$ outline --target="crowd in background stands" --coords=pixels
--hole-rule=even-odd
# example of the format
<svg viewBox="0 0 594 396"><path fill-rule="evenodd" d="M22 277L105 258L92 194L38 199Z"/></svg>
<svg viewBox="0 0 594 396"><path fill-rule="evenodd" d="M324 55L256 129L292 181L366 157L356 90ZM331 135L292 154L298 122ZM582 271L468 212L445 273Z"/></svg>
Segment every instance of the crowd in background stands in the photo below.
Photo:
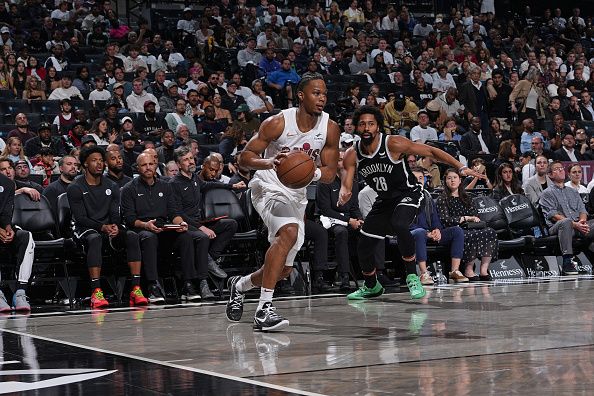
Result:
<svg viewBox="0 0 594 396"><path fill-rule="evenodd" d="M529 7L514 17L495 8L492 1L483 1L480 7L452 2L452 10L430 17L416 13L414 9L373 1L332 1L328 7L318 1L286 7L267 0L223 0L183 9L174 28L159 31L145 19L129 22L118 17L110 1L54 1L27 0L7 4L0 1L0 107L8 102L12 106L0 129L0 171L16 180L18 193L29 194L33 200L49 191L51 198L56 183L68 186L77 172L65 158L77 159L80 148L96 144L119 152L121 159L108 160L106 172L121 186L138 173L137 158L143 151L158 158L157 177L174 177L179 171L173 152L177 147L189 147L199 166L208 158L200 177L233 184L237 192L245 189L251 173L238 167L236 157L264 119L286 107L297 106L296 85L306 73L322 73L328 86L328 112L342 127L341 144L345 149L357 140L351 114L362 105L376 106L383 112L386 132L438 145L489 176L489 180L470 178L461 181L465 189L500 197L524 192L536 206L542 191L553 184L546 174L551 160L576 162L594 159L594 108L591 95L594 88L593 18L581 14L579 8L531 11ZM410 166L422 168L428 189L443 189L443 170L429 159L409 157ZM566 184L583 195L590 192L594 183L583 179L580 165L571 166Z"/></svg>

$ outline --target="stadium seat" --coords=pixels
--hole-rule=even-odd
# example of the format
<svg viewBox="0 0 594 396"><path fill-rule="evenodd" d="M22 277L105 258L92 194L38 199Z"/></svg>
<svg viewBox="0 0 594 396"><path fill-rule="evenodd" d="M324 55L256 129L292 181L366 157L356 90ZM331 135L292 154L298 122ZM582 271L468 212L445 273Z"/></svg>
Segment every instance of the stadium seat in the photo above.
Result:
<svg viewBox="0 0 594 396"><path fill-rule="evenodd" d="M523 236L514 237L510 239L511 236L508 227L508 223L505 214L503 210L496 200L491 197L485 196L473 197L473 201L478 210L479 216L481 220L486 222L487 226L491 227L497 232L498 240L498 249L501 250L518 249L527 245L531 241Z"/></svg>
<svg viewBox="0 0 594 396"><path fill-rule="evenodd" d="M61 267L63 272L61 276L56 276L55 271L49 272L45 271L41 276L36 276L36 282L57 282L70 301L70 307L73 308L73 300L76 289L76 279L70 276L68 268L72 263L68 256L67 251L74 247L64 238L60 237L57 223L49 203L43 195L39 201L33 201L27 194L16 194L14 202L14 208L12 221L14 225L31 232L35 242L35 250L34 273L36 266L52 266L57 269ZM47 274L51 276L43 276Z"/></svg>

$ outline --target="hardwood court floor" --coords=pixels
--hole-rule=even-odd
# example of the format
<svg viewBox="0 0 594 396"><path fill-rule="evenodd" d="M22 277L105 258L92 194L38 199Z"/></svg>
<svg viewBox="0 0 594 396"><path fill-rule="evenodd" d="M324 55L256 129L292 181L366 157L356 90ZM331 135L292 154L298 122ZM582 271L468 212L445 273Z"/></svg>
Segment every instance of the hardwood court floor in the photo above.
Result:
<svg viewBox="0 0 594 396"><path fill-rule="evenodd" d="M0 394L17 389L32 389L51 374L59 377L56 384L45 388L44 394L129 394L274 395L297 394L358 395L424 395L591 394L594 387L592 376L594 361L594 281L589 276L505 284L481 284L432 288L422 301L411 301L406 293L389 294L372 301L349 304L343 296L283 300L276 303L279 311L292 322L286 331L275 333L254 333L250 324L256 303L248 301L242 322L233 325L225 319L223 304L197 304L91 313L87 311L66 313L1 317L0 326L4 346L0 361ZM44 370L66 370L61 374Z"/></svg>

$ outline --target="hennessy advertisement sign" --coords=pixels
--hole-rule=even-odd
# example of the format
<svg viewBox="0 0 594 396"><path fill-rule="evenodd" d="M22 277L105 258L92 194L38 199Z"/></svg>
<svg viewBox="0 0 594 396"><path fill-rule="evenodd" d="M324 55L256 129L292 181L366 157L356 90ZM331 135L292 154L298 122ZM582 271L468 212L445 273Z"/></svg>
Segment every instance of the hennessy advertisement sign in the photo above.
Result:
<svg viewBox="0 0 594 396"><path fill-rule="evenodd" d="M560 275L559 265L558 265L556 256L538 256L522 255L521 260L521 264L528 278L529 277L556 277Z"/></svg>
<svg viewBox="0 0 594 396"><path fill-rule="evenodd" d="M592 274L592 264L584 253L580 253L572 258L572 260L577 269L579 274ZM562 269L562 262L563 260L561 256L558 256L557 259L558 264Z"/></svg>
<svg viewBox="0 0 594 396"><path fill-rule="evenodd" d="M489 266L489 273L494 280L501 279L520 279L525 278L525 274L517 260L513 257L506 259L502 259L492 262Z"/></svg>

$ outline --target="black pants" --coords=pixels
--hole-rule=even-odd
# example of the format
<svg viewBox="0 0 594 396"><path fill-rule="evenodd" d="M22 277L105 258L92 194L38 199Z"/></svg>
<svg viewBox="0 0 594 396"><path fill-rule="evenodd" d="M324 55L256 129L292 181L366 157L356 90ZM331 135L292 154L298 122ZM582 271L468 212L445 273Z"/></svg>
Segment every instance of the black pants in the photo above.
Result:
<svg viewBox="0 0 594 396"><path fill-rule="evenodd" d="M128 230L121 230L115 238L110 239L108 235L94 230L86 230L79 235L79 239L85 247L86 253L87 267L102 267L102 254L104 244L110 245L113 248L117 249L121 247L125 247L126 251L127 262L132 262L141 261L141 255L139 241L139 237L136 232Z"/></svg>
<svg viewBox="0 0 594 396"><path fill-rule="evenodd" d="M338 271L341 273L350 273L350 261L349 240L354 241L357 237L349 226L337 225L333 225L328 231L333 233L334 237L334 241L335 255L338 266Z"/></svg>
<svg viewBox="0 0 594 396"><path fill-rule="evenodd" d="M312 271L323 271L328 269L328 231L320 224L312 220L306 219L305 222L305 239L313 241L314 247L314 256L312 262Z"/></svg>
<svg viewBox="0 0 594 396"><path fill-rule="evenodd" d="M192 235L188 232L180 233L173 231L165 231L157 234L147 230L138 230L139 241L145 276L148 281L154 281L158 279L158 270L157 266L158 252L158 247L167 248L173 248L180 255L182 274L185 279L192 279L195 277L194 264L194 244Z"/></svg>
<svg viewBox="0 0 594 396"><path fill-rule="evenodd" d="M413 191L405 196L394 199L390 199L376 200L370 212L365 220L358 243L358 250L359 264L363 272L371 272L378 267L376 261L381 258L381 250L385 245L385 235L391 235L396 236L398 240L398 246L402 257L411 257L415 255L415 241L409 229L410 225L415 219L418 213L419 207L422 201L422 195L418 196L418 191ZM413 198L410 200L403 200L408 197Z"/></svg>
<svg viewBox="0 0 594 396"><path fill-rule="evenodd" d="M196 277L201 280L208 278L208 258L209 254L215 260L219 258L221 254L232 238L236 231L238 226L237 222L233 219L222 219L215 222L204 225L211 229L216 235L215 239L210 240L205 233L191 226L188 232L192 237L194 244L195 272L195 276L185 279L191 279Z"/></svg>

